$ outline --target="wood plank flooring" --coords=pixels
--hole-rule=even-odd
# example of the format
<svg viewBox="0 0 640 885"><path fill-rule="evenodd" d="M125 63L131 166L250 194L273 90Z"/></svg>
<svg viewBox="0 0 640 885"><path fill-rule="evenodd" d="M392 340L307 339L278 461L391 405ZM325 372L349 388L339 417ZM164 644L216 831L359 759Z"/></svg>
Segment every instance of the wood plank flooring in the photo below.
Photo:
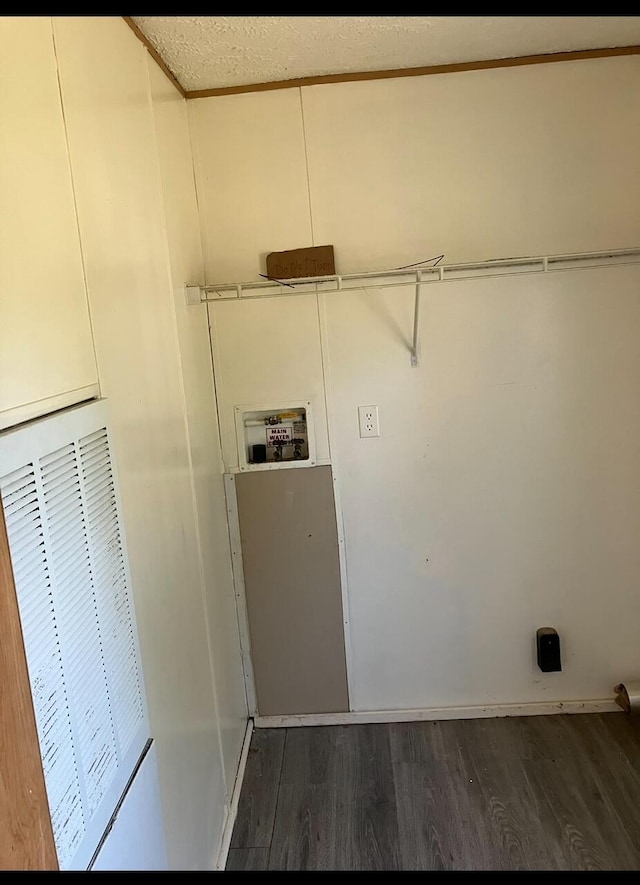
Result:
<svg viewBox="0 0 640 885"><path fill-rule="evenodd" d="M640 870L640 724L624 714L612 713L254 730L226 870Z"/></svg>

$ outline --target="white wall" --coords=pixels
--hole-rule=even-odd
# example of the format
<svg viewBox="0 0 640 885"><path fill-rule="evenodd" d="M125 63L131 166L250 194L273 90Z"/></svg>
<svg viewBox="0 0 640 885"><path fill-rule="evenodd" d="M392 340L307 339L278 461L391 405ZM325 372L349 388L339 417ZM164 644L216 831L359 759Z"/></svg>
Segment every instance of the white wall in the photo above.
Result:
<svg viewBox="0 0 640 885"><path fill-rule="evenodd" d="M247 722L247 706L243 676L223 478L223 470L206 306L186 307L184 283L202 278L203 269L199 223L186 104L152 58L148 62L168 237L180 366L185 403L198 553L202 568L201 585L207 623L223 764L227 807L230 803Z"/></svg>
<svg viewBox="0 0 640 885"><path fill-rule="evenodd" d="M254 279L266 271L265 258L268 252L309 245L313 238L309 208L303 125L299 90L289 89L222 97L212 102L205 100L192 100L188 104L193 133L194 156L197 170L205 268L205 279L192 282L216 283Z"/></svg>
<svg viewBox="0 0 640 885"><path fill-rule="evenodd" d="M527 66L411 78L309 87L302 90L309 168L309 183L315 243L334 243L340 273L403 266L443 252L448 263L514 256L593 251L637 246L640 227L640 206L633 183L640 174L640 116L633 110L640 105L640 60L637 56Z"/></svg>
<svg viewBox="0 0 640 885"><path fill-rule="evenodd" d="M235 422L235 407L241 405L260 405L281 402L285 404L310 401L316 445L316 457L320 463L329 463L329 448L322 367L322 358L318 329L318 308L316 295L301 295L293 299L259 299L251 303L222 302L210 306L215 358L224 461L227 471L236 468L239 464Z"/></svg>
<svg viewBox="0 0 640 885"><path fill-rule="evenodd" d="M3 18L0 23L0 112L2 116L2 136L0 140L0 189L2 205L0 216L0 429L97 394L97 375L82 266L50 18Z"/></svg>
<svg viewBox="0 0 640 885"><path fill-rule="evenodd" d="M322 294L317 325L302 323L301 303L314 296L211 304L223 438L232 444L231 405L241 390L276 402L286 390L279 364L270 371L270 342L301 340L303 364L319 384L323 366L328 402L330 457L339 480L345 533L350 625L352 707L373 710L610 698L616 681L636 671L637 646L632 625L640 615L640 601L632 586L638 568L640 419L635 394L640 358L636 332L640 307L638 268L615 268L438 284L422 302L420 368L409 367L414 290ZM640 246L638 105L640 61L631 57L301 89L313 238L273 244L280 231L257 221L247 243L235 222L217 228L216 254L236 256L218 273L214 255L207 270L208 283L256 278L258 255L273 249L333 242L338 272L384 269L445 252L448 262ZM251 104L229 97L196 100L191 104L200 200L205 216L214 212L214 195L224 186L225 206L252 201L251 182L271 180L280 134L267 125L256 131L255 116L270 119L268 99L254 94ZM550 624L562 633L564 672L543 676L534 663L535 629ZM359 439L356 406L372 403L380 406L381 438ZM238 159L219 172L216 159L251 139L260 143ZM204 122L225 118L212 151ZM301 161L299 148L285 148L291 168ZM314 348L324 343L319 370Z"/></svg>
<svg viewBox="0 0 640 885"><path fill-rule="evenodd" d="M237 765L242 696L238 697L239 678L235 670L228 600L222 600L230 567L218 527L213 547L220 560L220 586L211 585L211 555L206 564L199 544L200 510L196 494L198 463L189 411L192 406L189 374L183 382L180 343L188 349L190 336L202 350L203 323L182 331L179 339L170 261L178 275L192 260L199 261L195 224L191 225L192 244L175 238L176 226L166 228L165 209L188 218L193 209L189 192L176 204L169 190L182 173L173 166L188 159L188 138L183 107L176 113L162 105L162 91L155 87L155 130L146 50L120 17L60 17L54 19L55 46L77 210L76 246L79 232L102 393L110 404L152 731L157 751L170 869L212 870L219 850L228 803L228 780ZM67 317L57 312L48 329L52 337L65 330ZM218 515L224 504L218 482L210 508ZM12 331L24 341L27 329L18 323ZM213 637L217 629L225 637L213 651ZM166 130L167 115L177 130L169 137ZM38 370L46 378L49 362L43 359ZM32 32L27 24L21 41L26 45Z"/></svg>
<svg viewBox="0 0 640 885"><path fill-rule="evenodd" d="M157 765L155 745L152 744L139 769L114 822L91 868L91 872L104 871L164 871L168 870L164 833L164 824L160 810L161 803L156 770Z"/></svg>
<svg viewBox="0 0 640 885"><path fill-rule="evenodd" d="M640 466L636 457L640 440L640 409L636 390L640 369L640 268L618 268L441 284L423 300L420 367L411 369L406 347L394 329L411 329L411 291L326 296L329 377L333 394L332 449L341 485L349 581L353 706L361 710L443 707L612 697L614 684L638 670L637 624L640 603L634 584L640 565ZM535 665L534 636L539 626L556 626L562 639L563 673L543 675ZM380 407L381 438L359 439L355 407L373 402ZM366 334L352 335L356 325Z"/></svg>
<svg viewBox="0 0 640 885"><path fill-rule="evenodd" d="M633 184L640 174L640 119L635 110L640 103L640 58L632 56L428 76L314 86L271 92L198 99L189 102L204 230L207 283L251 280L266 269L260 257L272 250L333 243L339 274L399 267L444 252L448 263L503 257L601 250L637 246L640 223L640 204Z"/></svg>
<svg viewBox="0 0 640 885"><path fill-rule="evenodd" d="M187 315L173 291L184 274L202 272L185 104L149 70L146 50L119 16L1 19L2 65L8 92L2 98L4 133L0 153L8 223L0 223L3 245L3 302L0 329L2 384L0 408L58 394L96 379L92 331L101 392L109 402L152 730L156 745L170 868L212 870L219 850L246 718L226 530L205 310Z"/></svg>

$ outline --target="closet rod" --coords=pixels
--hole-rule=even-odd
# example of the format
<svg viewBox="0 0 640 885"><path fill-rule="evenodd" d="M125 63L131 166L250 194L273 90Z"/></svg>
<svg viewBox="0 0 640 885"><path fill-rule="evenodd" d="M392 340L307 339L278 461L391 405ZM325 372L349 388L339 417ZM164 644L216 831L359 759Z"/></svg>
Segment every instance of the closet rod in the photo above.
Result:
<svg viewBox="0 0 640 885"><path fill-rule="evenodd" d="M640 263L640 246L635 248L531 257L506 258L446 265L426 266L411 270L399 269L288 279L283 281L267 280L200 285L184 284L187 304L211 302L226 299L280 296L290 296L319 291L341 291L347 289L370 288L382 288L411 285L424 285L439 281L489 276L513 273L528 273L625 263Z"/></svg>
<svg viewBox="0 0 640 885"><path fill-rule="evenodd" d="M229 283L206 286L184 285L187 305L209 303L224 300L282 297L338 291L361 290L415 286L415 293L411 361L413 367L418 366L418 333L421 287L439 282L488 277L578 269L640 263L640 247L593 252L571 253L532 257L517 257L456 264L441 264L411 269L399 269L291 279L280 281L266 279L239 283Z"/></svg>

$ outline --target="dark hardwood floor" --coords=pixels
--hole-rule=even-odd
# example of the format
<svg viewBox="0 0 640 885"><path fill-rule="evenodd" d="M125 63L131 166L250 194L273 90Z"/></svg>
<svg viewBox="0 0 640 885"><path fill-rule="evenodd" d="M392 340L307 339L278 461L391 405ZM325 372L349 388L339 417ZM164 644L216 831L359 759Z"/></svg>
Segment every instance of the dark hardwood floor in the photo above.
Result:
<svg viewBox="0 0 640 885"><path fill-rule="evenodd" d="M640 725L622 713L612 713L254 730L226 870L640 870Z"/></svg>

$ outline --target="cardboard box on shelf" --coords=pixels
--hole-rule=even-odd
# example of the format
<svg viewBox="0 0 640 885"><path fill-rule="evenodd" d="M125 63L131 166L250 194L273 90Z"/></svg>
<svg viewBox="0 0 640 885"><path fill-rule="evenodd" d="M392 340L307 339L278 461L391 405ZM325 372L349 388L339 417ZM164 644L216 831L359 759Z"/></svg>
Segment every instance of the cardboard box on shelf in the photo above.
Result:
<svg viewBox="0 0 640 885"><path fill-rule="evenodd" d="M278 280L307 277L326 276L335 274L334 252L332 245L326 245L269 253L266 258L266 273L267 277Z"/></svg>

